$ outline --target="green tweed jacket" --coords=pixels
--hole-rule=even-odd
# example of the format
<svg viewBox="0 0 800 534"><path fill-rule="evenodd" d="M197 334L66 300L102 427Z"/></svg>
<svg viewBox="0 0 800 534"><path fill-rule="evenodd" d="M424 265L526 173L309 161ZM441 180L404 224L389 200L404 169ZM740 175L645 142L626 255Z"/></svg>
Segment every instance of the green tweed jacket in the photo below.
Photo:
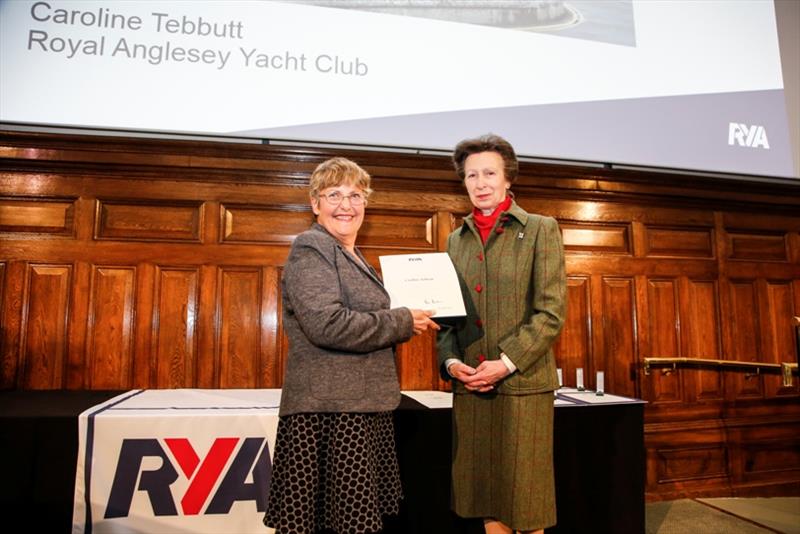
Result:
<svg viewBox="0 0 800 534"><path fill-rule="evenodd" d="M467 315L464 319L443 327L438 336L438 357L443 376L449 377L442 366L448 358L457 358L476 368L483 359L498 359L503 351L518 369L498 384L497 393L514 395L540 393L556 389L558 385L555 360L552 347L562 327L566 313L566 280L562 239L557 222L553 218L527 213L513 201L508 211L500 214L484 246L471 214L465 217L463 225L448 236L447 250L461 279ZM460 382L454 381L454 393L466 393Z"/></svg>

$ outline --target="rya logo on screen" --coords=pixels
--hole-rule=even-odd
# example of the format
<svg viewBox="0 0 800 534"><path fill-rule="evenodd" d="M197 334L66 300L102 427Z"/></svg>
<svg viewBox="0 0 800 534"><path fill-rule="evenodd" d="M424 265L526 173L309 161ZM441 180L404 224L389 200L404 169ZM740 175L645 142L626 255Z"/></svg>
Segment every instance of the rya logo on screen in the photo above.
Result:
<svg viewBox="0 0 800 534"><path fill-rule="evenodd" d="M728 145L732 146L737 145L743 147L770 149L765 127L758 125L747 125L742 123L730 122L728 134Z"/></svg>
<svg viewBox="0 0 800 534"><path fill-rule="evenodd" d="M174 438L162 440L177 463L178 470L158 439L123 439L104 518L128 517L136 490L146 492L154 514L158 516L174 516L179 515L171 487L181 474L190 482L184 494L180 499L181 515L216 514L228 514L235 501L255 501L257 510L263 512L266 506L266 496L271 476L271 464L268 441L262 437L236 438L216 438L204 458L200 458L187 438ZM144 458L160 459L160 466L153 470L142 470ZM240 441L241 445L235 455L233 453Z"/></svg>

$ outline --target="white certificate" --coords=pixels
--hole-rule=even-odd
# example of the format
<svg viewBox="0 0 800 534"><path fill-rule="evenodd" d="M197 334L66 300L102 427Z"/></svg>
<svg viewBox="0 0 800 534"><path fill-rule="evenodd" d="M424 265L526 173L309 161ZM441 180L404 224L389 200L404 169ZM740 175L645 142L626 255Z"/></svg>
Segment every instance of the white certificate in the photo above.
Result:
<svg viewBox="0 0 800 534"><path fill-rule="evenodd" d="M391 297L391 308L406 307L413 309L435 310L434 317L465 316L466 312L455 268L447 253L425 253L421 254L379 256L385 288Z"/></svg>

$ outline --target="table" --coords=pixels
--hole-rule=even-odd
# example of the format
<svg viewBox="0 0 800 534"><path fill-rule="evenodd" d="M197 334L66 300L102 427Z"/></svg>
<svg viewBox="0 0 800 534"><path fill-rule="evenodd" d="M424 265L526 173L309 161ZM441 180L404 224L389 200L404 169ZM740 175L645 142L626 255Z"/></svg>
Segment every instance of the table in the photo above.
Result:
<svg viewBox="0 0 800 534"><path fill-rule="evenodd" d="M556 486L557 525L546 530L547 534L582 534L592 532L622 534L641 534L645 532L645 453L643 439L643 425L644 401L607 395L598 398L594 392L563 388L557 395L554 425L554 459ZM481 521L460 519L449 511L450 495L450 469L451 411L447 409L429 409L410 397L413 393L405 392L404 398L395 414L399 460L405 495L398 526L392 525L391 533L484 534Z"/></svg>
<svg viewBox="0 0 800 534"><path fill-rule="evenodd" d="M556 400L555 435L555 459L558 524L547 533L588 532L644 533L644 481L643 402L634 400L601 404L582 403L590 394L565 391ZM49 532L67 532L71 530L75 479L78 454L78 414L117 396L123 392L73 391L7 391L0 393L0 464L7 481L0 490L0 510L8 516L31 517L31 525ZM431 408L418 400L418 392L405 392L401 405L395 413L397 445L405 496L399 516L387 521L385 533L480 533L482 529L479 521L459 519L449 511L450 415L449 408ZM232 422L236 419L248 429L265 428L251 423L255 413L242 407L241 411L225 416ZM189 442L199 457L205 457L208 448L190 438ZM144 521L144 531L153 531L153 524ZM198 431L208 431L203 425L196 425ZM149 519L163 519L153 515L151 510ZM210 390L216 392L237 390Z"/></svg>

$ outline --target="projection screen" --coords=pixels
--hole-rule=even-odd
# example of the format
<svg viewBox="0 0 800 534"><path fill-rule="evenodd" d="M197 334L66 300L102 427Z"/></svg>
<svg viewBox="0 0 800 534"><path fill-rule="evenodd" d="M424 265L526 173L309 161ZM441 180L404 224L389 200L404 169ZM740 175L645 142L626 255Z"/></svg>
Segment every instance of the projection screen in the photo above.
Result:
<svg viewBox="0 0 800 534"><path fill-rule="evenodd" d="M449 151L461 138L493 132L508 138L522 156L790 178L798 176L792 158L774 4L770 1L503 0L151 1L1 0L0 5L0 123L15 124L330 143Z"/></svg>

